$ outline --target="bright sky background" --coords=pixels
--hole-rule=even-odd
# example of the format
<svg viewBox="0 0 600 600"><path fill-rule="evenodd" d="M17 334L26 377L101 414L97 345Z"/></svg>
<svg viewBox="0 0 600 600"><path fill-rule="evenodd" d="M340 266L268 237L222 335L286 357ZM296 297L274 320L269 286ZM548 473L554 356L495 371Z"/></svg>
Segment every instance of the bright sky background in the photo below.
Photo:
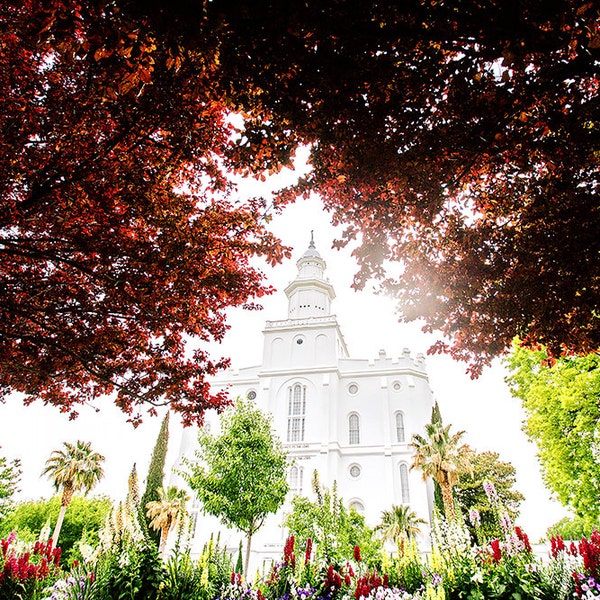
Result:
<svg viewBox="0 0 600 600"><path fill-rule="evenodd" d="M279 292L263 300L264 311L231 310L229 321L231 329L222 346L215 349L214 355L231 356L234 368L262 363L262 330L265 320L287 318L287 300L282 290L296 275L296 261L307 248L313 229L317 248L327 263L327 274L337 293L331 310L337 315L351 356L358 358L375 358L381 348L391 357L399 356L407 346L413 354L426 351L433 339L420 332L418 324L398 324L391 300L368 291L356 292L350 288L356 266L348 251L330 249L336 234L319 200L315 200L299 201L273 220L271 227L294 251L292 259L273 269L264 268L269 281ZM35 404L24 408L18 398L13 397L0 407L0 453L22 461L23 474L19 499L49 497L52 493L51 484L40 475L50 453L65 441L90 440L94 448L105 456L105 477L92 493L109 495L119 501L126 495L128 473L136 462L140 481L145 478L150 457L162 419L147 417L137 430L126 423L126 417L108 400L97 403L98 413L93 407L83 407L77 420L71 421L56 409ZM519 521L535 542L544 534L546 528L567 514L543 486L536 458L536 450L521 430L523 415L518 401L512 398L503 379L506 374L499 360L477 380L471 380L465 373L465 366L446 357L434 356L426 359L431 387L439 403L445 423L452 424L454 430L466 430L465 441L478 451L489 450L499 452L501 460L511 462L517 469L517 487L526 497ZM178 454L181 432L179 425L171 419L168 469Z"/></svg>

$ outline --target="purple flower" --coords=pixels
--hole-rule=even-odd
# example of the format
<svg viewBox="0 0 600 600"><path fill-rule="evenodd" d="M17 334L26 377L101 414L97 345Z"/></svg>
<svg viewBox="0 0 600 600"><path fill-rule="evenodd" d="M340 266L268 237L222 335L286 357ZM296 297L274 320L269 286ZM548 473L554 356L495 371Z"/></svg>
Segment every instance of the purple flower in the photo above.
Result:
<svg viewBox="0 0 600 600"><path fill-rule="evenodd" d="M497 492L493 483L486 480L483 485L486 494L491 504L495 505L499 500Z"/></svg>

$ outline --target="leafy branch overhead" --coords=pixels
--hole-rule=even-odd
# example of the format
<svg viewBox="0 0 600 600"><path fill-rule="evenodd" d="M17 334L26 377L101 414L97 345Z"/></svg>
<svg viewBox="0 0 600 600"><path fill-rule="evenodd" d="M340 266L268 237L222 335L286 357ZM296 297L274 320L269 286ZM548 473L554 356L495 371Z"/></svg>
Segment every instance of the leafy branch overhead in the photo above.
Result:
<svg viewBox="0 0 600 600"><path fill-rule="evenodd" d="M1 5L0 84L0 393L21 392L28 403L38 398L76 415L78 405L110 392L133 423L140 422L142 407L169 403L188 423L201 421L205 409L224 406L225 397L211 394L206 379L228 363L207 353L208 343L223 338L227 307L247 305L270 290L250 261L256 255L276 264L288 252L266 228L268 212L265 198L239 199L229 174L265 176L289 165L299 145L310 146L312 171L277 196L276 207L317 192L345 232L339 244L352 243L358 264L357 287L374 277L397 298L403 319L425 319L425 328L441 332L433 349L467 361L474 376L519 335L525 345L544 344L552 356L599 350L600 210L598 203L600 14L595 3L585 1L496 3L467 0L458 4L425 0L365 4L341 0L328 4L225 1L160 3L139 1L9 0Z"/></svg>

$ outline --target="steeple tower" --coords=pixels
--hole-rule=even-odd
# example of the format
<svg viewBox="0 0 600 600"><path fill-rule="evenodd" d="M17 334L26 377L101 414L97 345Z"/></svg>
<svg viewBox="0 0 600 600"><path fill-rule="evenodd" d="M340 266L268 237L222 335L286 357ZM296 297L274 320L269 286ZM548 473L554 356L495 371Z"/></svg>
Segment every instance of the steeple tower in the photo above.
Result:
<svg viewBox="0 0 600 600"><path fill-rule="evenodd" d="M322 317L331 315L331 302L335 297L334 288L324 276L326 264L315 247L313 232L311 230L311 240L308 248L297 262L298 273L296 279L289 284L285 290L288 300L288 319L301 319L313 317Z"/></svg>

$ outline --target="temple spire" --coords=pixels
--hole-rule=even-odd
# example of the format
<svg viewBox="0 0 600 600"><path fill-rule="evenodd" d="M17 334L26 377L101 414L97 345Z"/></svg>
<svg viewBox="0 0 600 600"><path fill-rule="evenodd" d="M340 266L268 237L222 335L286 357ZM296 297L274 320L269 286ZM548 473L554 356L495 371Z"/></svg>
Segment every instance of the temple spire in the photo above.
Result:
<svg viewBox="0 0 600 600"><path fill-rule="evenodd" d="M304 318L330 315L330 304L335 296L332 286L325 277L326 264L316 248L314 241L314 230L311 230L309 247L297 262L298 273L296 278L285 290L289 300L288 311L288 318Z"/></svg>

